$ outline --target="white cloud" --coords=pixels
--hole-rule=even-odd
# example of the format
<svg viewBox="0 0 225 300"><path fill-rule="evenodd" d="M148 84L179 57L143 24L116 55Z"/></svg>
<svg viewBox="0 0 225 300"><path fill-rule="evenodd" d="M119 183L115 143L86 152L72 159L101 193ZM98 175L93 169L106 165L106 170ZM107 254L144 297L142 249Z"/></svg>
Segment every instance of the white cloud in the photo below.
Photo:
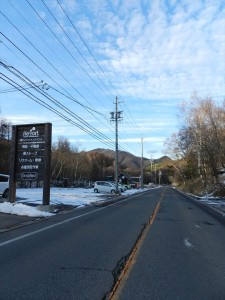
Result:
<svg viewBox="0 0 225 300"><path fill-rule="evenodd" d="M77 7L77 2L73 0L64 0L62 6L63 4L63 7L65 10L70 12L75 10Z"/></svg>
<svg viewBox="0 0 225 300"><path fill-rule="evenodd" d="M109 60L108 68L115 71L116 74L120 74L119 78L126 78L130 77L129 80L123 80L123 89L130 95L147 97L146 89L150 88L152 92L156 93L162 97L175 92L184 92L186 97L193 89L207 90L209 86L216 87L218 82L223 81L221 72L225 67L220 63L224 57L223 42L222 34L216 32L224 30L218 28L225 28L225 22L218 14L218 5L205 6L199 1L192 3L188 1L182 1L181 5L177 5L173 13L168 18L168 12L159 1L155 1L150 8L148 16L148 24L140 8L135 7L135 10L130 10L130 19L126 24L126 35L119 36L115 39L116 45L112 39L102 51ZM124 28L124 19L120 18L117 22L117 26ZM158 79L152 80L150 77L158 75ZM183 75L173 77L177 73ZM125 19L129 12L126 11ZM107 30L107 25L103 28ZM222 59L217 59L219 55ZM224 13L224 9L220 14ZM129 86L125 82L129 82ZM120 21L121 26L118 25Z"/></svg>
<svg viewBox="0 0 225 300"><path fill-rule="evenodd" d="M47 116L45 117L39 115L33 114L26 114L22 115L12 114L13 115L8 115L8 117L7 117L13 125L27 124L32 123L46 123L48 119Z"/></svg>
<svg viewBox="0 0 225 300"><path fill-rule="evenodd" d="M145 142L160 143L164 143L164 142L166 138L164 137L146 137L142 140ZM137 138L129 138L119 139L119 142L134 143L141 143L141 137Z"/></svg>

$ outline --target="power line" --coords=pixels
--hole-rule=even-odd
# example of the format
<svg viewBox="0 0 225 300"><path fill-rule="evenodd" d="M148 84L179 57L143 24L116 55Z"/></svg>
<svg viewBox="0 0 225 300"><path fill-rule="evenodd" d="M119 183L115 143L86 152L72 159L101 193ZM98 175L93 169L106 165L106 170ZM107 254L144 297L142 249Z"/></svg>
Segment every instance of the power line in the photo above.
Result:
<svg viewBox="0 0 225 300"><path fill-rule="evenodd" d="M104 116L104 120L105 119L107 120L105 116L102 114L101 114L95 110L82 104L82 103L77 100L66 91L65 90L65 89L61 87L68 95L67 95L52 87L51 88L53 89L59 93L60 93L69 99L83 107L84 109L90 113L91 113L91 115L99 121L101 122L101 120L94 115L93 112L100 115ZM24 55L31 61L49 77L53 81L58 85L61 86L51 77L38 65L31 59L18 47L10 40L3 34L1 33L10 43L14 46ZM50 88L50 85L49 86Z"/></svg>
<svg viewBox="0 0 225 300"><path fill-rule="evenodd" d="M44 56L46 55L43 55L31 41L16 27L2 12L0 12L14 28L19 32L32 47L47 61L51 66L65 81L77 92L84 98L80 93L67 79L51 62ZM47 75L46 72L45 74Z"/></svg>
<svg viewBox="0 0 225 300"><path fill-rule="evenodd" d="M58 73L70 84L81 97L89 103L87 99L85 98L84 97L62 74L62 73L58 71L55 67L34 45L34 44L29 41L20 30L7 19L13 27L19 31L23 36L35 49ZM67 51L68 51L58 38L56 36L54 33L43 19L38 13L35 9L29 2L30 1L26 0L28 3L38 16L44 23L52 33L63 46ZM71 96L68 96L66 97L73 101L81 105L83 105L82 104ZM96 111L93 109L88 108L89 112L90 114L91 112L89 111ZM17 12L19 11L12 5ZM63 29L59 23L58 23L61 28ZM96 116L92 114L95 118L96 118ZM73 55L71 56L75 59ZM5 17L7 18L6 15ZM54 19L57 21L55 18ZM25 21L27 22L26 19ZM66 35L65 31L64 32ZM71 54L70 51L69 53ZM99 120L98 117L97 119ZM77 60L76 61L77 63Z"/></svg>
<svg viewBox="0 0 225 300"><path fill-rule="evenodd" d="M1 42L7 49L9 51L18 59L16 60L19 60L31 71L38 77L39 77L40 81L42 81L41 76L40 78L39 74L36 73L33 68L31 69L29 65L27 65L23 59L20 58L22 57L20 57L11 49L2 41ZM15 47L15 46L12 42L11 44ZM3 34L0 32L0 33L2 36ZM7 41L11 42L10 40ZM19 48L15 48L18 49L19 51ZM21 53L23 53L22 50Z"/></svg>
<svg viewBox="0 0 225 300"><path fill-rule="evenodd" d="M0 73L0 75L5 76L0 78L4 79L3 80L15 88L18 88L19 91L27 96L31 99L39 104L44 107L53 112L59 116L66 121L77 127L91 136L102 143L109 147L109 146L112 147L112 143L114 143L113 141L111 142L110 143L104 140L103 140L98 136L82 126L76 122L75 122L58 111L51 106L46 103L42 100L26 90L26 91L21 89L22 86L17 83L2 73Z"/></svg>
<svg viewBox="0 0 225 300"><path fill-rule="evenodd" d="M15 47L36 65L36 67L37 67L53 81L58 85L60 85L51 77L38 65L31 59L30 59L27 54L22 51L17 46ZM74 100L75 100L74 102L78 103L76 99L74 99L74 97L70 95L68 93L68 92L61 87L65 92L66 93L63 93L59 91L57 92L60 92L63 96L68 98L69 99L73 101ZM87 106L83 106L88 110L89 110L89 114L90 112L91 111L97 114L102 115L100 114L99 113L99 112L92 110L89 106L89 109ZM41 54L41 52L36 48L35 48L37 52L38 50L39 52L40 56ZM15 29L17 29L17 27L15 27L12 23L11 21L11 25L14 26ZM24 37L25 39L25 37L20 30L19 31ZM10 41L12 44L13 45L15 46L15 44ZM31 45L35 47L33 44L32 42ZM47 58L45 58L48 62L49 62ZM67 94L70 96L67 96L65 95ZM57 69L54 70L58 71ZM5 38L7 38L6 35ZM97 62L96 59L95 61ZM53 88L52 86L51 88ZM80 105L82 105L81 103ZM9 42L9 39L8 40ZM100 65L99 66L100 68Z"/></svg>
<svg viewBox="0 0 225 300"><path fill-rule="evenodd" d="M6 89L0 90L0 93L5 93L16 92L20 89L16 88L12 88L10 89ZM27 85L23 85L21 89L24 90L26 90L32 88L31 86ZM43 86L44 85L43 82L37 82L39 83L35 83L35 85L39 86Z"/></svg>
<svg viewBox="0 0 225 300"><path fill-rule="evenodd" d="M64 13L70 23L76 32L78 36L85 46L88 51L103 74L107 80L116 92L117 95L119 95L118 91L116 89L109 79L108 77L103 70L98 62L95 58L93 54L87 44L84 40L83 38L74 24L71 20L70 18L61 4L59 0L57 0L58 3L61 9ZM127 105L126 107L127 109L130 116L131 116L132 122L136 123L136 122L129 111ZM137 127L140 129L138 125ZM122 98L121 95L120 98ZM132 123L131 123L132 125L134 124ZM43 0L42 1L43 3Z"/></svg>
<svg viewBox="0 0 225 300"><path fill-rule="evenodd" d="M78 36L90 54L101 71L107 80L114 89L116 92L118 94L115 88L111 82L108 77L105 73L102 68L98 62L95 58L93 54L87 44L82 37L78 30L74 24L71 20L70 18L61 4L59 0L57 0L58 3L62 11L63 11L67 18L70 23L76 32ZM114 97L115 99L115 94ZM43 3L43 0L42 1Z"/></svg>
<svg viewBox="0 0 225 300"><path fill-rule="evenodd" d="M105 92L99 85L88 73L84 68L77 60L74 56L65 46L58 38L48 25L40 15L30 3L28 0L26 0L26 1L37 15L42 21L54 36L67 52L74 60L80 67L85 73L99 89L108 97L108 96Z"/></svg>
<svg viewBox="0 0 225 300"><path fill-rule="evenodd" d="M102 80L93 68L86 59L82 53L74 43L72 40L61 25L56 18L49 8L45 3L43 0L41 0L42 2L45 6L48 11L54 19L58 25L67 37L74 47L90 68L101 82L106 89L110 92L113 97L114 97L114 96L109 89ZM27 0L26 0L26 1L30 2Z"/></svg>
<svg viewBox="0 0 225 300"><path fill-rule="evenodd" d="M30 92L26 90L22 89L22 85L20 85L2 73L1 73L6 79L3 78L4 81L12 85L16 89L24 94L39 104L55 113L61 117L68 122L69 122L90 135L99 141L103 143L108 146L112 147L115 142L99 131L74 113L57 100L51 96L46 92L40 88L40 86L36 84L26 77L26 76L16 69L14 67L5 65L4 63L0 61L0 64L15 76L17 77L29 86L53 103L59 108L83 124L82 126L78 123L73 121L48 104ZM85 126L88 128L83 127Z"/></svg>
<svg viewBox="0 0 225 300"><path fill-rule="evenodd" d="M66 91L61 87L69 96L65 96L74 102L80 105L84 108L96 118L96 116L94 116L91 112L91 111L96 113L99 114L96 110L92 109L91 108L84 105L77 100L73 97ZM2 33L1 33L7 40L21 52L40 69L51 79L58 85L60 85L51 77L38 65L31 59L18 47ZM55 89L55 90L59 92L59 91ZM100 121L98 118L97 119Z"/></svg>
<svg viewBox="0 0 225 300"><path fill-rule="evenodd" d="M35 33L46 46L51 51L52 51L57 58L71 73L75 75L74 70L69 67L64 62L59 55L57 55L56 51L55 51L50 48L48 44L42 37L33 27L27 20L23 15L13 4L10 0L8 0L9 2L16 11L28 25L29 26L30 26ZM76 80L84 86L85 90L86 90L93 96L97 99L96 97L84 83L82 80L82 82L78 79L80 78L76 78ZM77 93L90 105L93 107L89 101L76 89ZM10 50L9 47L8 49Z"/></svg>
<svg viewBox="0 0 225 300"><path fill-rule="evenodd" d="M97 114L98 114L106 119L106 116L103 114L89 107L84 105L78 101L75 101L76 102L84 108L89 111L91 111ZM73 101L75 100L74 99L67 95L61 92L55 88L51 86L49 86L49 87L58 93L71 100Z"/></svg>
<svg viewBox="0 0 225 300"><path fill-rule="evenodd" d="M99 131L89 124L84 120L76 114L71 111L71 110L67 108L57 100L49 95L48 93L44 92L38 87L30 80L23 74L19 71L13 67L9 67L4 64L5 63L0 62L0 64L4 67L10 72L14 74L15 76L26 82L28 81L29 84L37 91L46 97L57 106L61 108L62 109L77 120L94 132L98 134L101 137L111 142L109 143L114 143L112 140L108 139L108 137L103 134Z"/></svg>

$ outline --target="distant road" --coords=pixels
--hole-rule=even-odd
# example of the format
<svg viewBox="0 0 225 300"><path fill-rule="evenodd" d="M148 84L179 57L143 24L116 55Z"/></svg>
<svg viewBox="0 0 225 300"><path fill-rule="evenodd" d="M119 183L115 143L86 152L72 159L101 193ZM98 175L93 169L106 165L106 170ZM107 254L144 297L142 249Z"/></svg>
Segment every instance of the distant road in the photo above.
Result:
<svg viewBox="0 0 225 300"><path fill-rule="evenodd" d="M171 188L159 188L127 199L108 206L101 206L90 207L54 217L46 221L34 224L18 229L0 234L0 299L77 299L120 299L225 299L225 226L203 211ZM114 294L110 293L115 283L116 287ZM121 272L125 265L126 273ZM136 243L135 251L131 251ZM120 284L116 284L119 277Z"/></svg>

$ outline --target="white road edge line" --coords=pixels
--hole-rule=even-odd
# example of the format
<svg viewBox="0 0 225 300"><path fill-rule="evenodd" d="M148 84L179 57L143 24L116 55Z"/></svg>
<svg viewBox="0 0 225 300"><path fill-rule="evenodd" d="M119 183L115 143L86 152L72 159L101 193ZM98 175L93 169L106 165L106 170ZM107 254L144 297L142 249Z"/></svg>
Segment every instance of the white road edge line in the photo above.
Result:
<svg viewBox="0 0 225 300"><path fill-rule="evenodd" d="M39 233L50 229L61 225L80 218L91 214L107 208L111 206L113 206L120 203L127 201L129 199L125 199L120 201L109 205L105 207L100 208L87 213L81 214L83 215L76 216L74 217L60 222L43 228L23 235L16 238L14 238L10 240L0 243L0 247L2 247L4 246L12 243L25 238ZM130 199L134 197L138 195L137 194L130 197L128 198Z"/></svg>

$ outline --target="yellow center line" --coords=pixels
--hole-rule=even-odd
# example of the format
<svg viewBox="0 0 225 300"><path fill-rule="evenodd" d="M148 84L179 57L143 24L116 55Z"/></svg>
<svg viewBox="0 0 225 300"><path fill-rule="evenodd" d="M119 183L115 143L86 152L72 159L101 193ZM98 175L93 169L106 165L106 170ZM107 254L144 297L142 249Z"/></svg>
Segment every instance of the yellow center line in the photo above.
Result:
<svg viewBox="0 0 225 300"><path fill-rule="evenodd" d="M107 299L112 300L117 300L119 296L124 285L128 277L133 265L135 264L137 255L140 249L140 247L144 240L155 219L160 208L161 203L166 190L166 188L165 188L162 193L160 199L158 200L154 210L146 226L143 230L135 244L124 267L124 268L117 279L117 281L107 298Z"/></svg>

